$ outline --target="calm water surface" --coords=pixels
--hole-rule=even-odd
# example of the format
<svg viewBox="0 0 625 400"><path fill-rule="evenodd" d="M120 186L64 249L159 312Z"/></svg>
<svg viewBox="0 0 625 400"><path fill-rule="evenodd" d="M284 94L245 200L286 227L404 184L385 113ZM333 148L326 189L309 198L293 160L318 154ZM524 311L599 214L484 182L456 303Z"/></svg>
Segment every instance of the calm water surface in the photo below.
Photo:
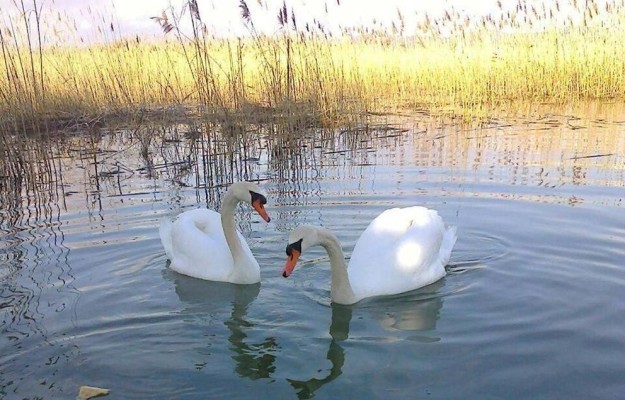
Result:
<svg viewBox="0 0 625 400"><path fill-rule="evenodd" d="M20 182L0 173L0 397L8 399L74 399L81 384L110 388L110 399L303 398L464 399L623 399L625 392L625 119L578 118L553 114L527 121L495 122L478 130L449 125L433 126L408 117L360 130L330 132L308 131L295 141L275 134L272 127L248 127L246 132L226 133L200 126L148 127L144 129L60 136L24 156L38 160L36 174ZM458 226L458 237L446 278L432 285L403 295L365 300L353 306L336 306L329 301L329 264L320 250L308 252L305 264L288 279L281 278L287 232L301 223L325 225L338 235L348 256L367 223L386 208L418 204L436 209L448 223ZM258 180L269 196L269 225L242 205L237 215L238 224L262 268L262 284L242 286L196 280L170 272L158 235L159 219L199 207L217 208L229 182L241 179Z"/></svg>

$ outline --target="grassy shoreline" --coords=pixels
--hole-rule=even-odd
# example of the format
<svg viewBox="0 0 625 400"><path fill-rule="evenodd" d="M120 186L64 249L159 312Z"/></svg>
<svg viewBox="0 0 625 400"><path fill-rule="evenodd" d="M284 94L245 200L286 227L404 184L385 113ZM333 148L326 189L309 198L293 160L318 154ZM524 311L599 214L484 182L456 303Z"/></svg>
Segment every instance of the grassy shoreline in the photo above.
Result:
<svg viewBox="0 0 625 400"><path fill-rule="evenodd" d="M68 46L37 46L38 30L5 31L0 36L0 116L3 126L21 130L34 126L76 122L94 124L108 117L139 118L148 110L163 110L167 113L183 110L210 118L225 120L246 114L251 118L298 118L322 125L340 124L368 113L400 108L450 113L467 119L483 117L514 102L563 104L581 100L625 101L625 41L625 18L622 6L614 5L602 15L594 2L586 2L583 24L548 28L535 32L521 29L519 13L491 23L486 19L460 25L454 16L447 15L442 21L431 21L423 27L421 36L407 37L377 32L354 36L330 37L320 32L301 32L291 28L276 36L253 35L247 38L219 39L206 34L198 15L192 34L186 37L178 26L168 20L160 21L169 35L161 42L124 39L88 47ZM456 27L445 35L439 32L444 23ZM525 9L525 19L535 11ZM503 33L513 26L517 31Z"/></svg>

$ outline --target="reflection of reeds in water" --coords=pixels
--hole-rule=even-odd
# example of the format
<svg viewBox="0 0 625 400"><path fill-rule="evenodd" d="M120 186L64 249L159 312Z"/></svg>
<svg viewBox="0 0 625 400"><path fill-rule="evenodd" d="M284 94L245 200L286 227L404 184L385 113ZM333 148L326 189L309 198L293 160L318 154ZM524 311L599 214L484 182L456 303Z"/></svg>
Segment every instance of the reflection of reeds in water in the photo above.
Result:
<svg viewBox="0 0 625 400"><path fill-rule="evenodd" d="M332 185L335 194L354 186L343 182L375 182L375 166L394 165L413 165L418 167L456 169L487 174L495 182L537 186L582 185L597 178L600 185L619 186L623 181L623 160L615 150L625 146L623 136L617 131L623 124L618 109L610 116L603 112L585 119L573 117L570 110L559 113L536 112L536 116L507 121L490 119L478 127L458 125L452 121L439 123L417 117L386 117L378 123L342 130L303 129L295 134L276 124L215 124L201 121L167 126L146 123L132 129L110 131L96 130L75 135L57 135L50 139L4 136L2 144L6 151L0 154L0 222L3 227L18 226L28 212L35 218L47 208L56 207L66 210L69 198L84 197L88 210L95 218L103 219L104 199L114 200L163 191L157 187L168 188L161 196L175 214L189 206L188 195L195 194L194 203L219 210L223 193L231 182L242 180L270 180L270 201L282 205L280 212L297 213L301 205L317 201L322 194L322 182ZM588 176L588 168L599 168L601 176ZM287 215L276 215L275 221L290 222Z"/></svg>
<svg viewBox="0 0 625 400"><path fill-rule="evenodd" d="M342 130L311 129L292 132L277 124L218 124L200 121L166 126L147 122L132 129L110 131L94 130L76 135L57 134L53 138L0 136L5 152L0 153L0 223L3 227L18 226L29 212L35 219L48 207L66 208L68 199L83 195L91 214L102 214L103 200L144 195L155 192L155 185L167 188L168 194L162 196L176 213L189 205L181 203L181 198L195 193L195 203L219 210L223 193L231 182L242 180L271 180L271 201L282 204L284 212L320 198L322 181L330 183L375 181L375 166L392 165L412 165L425 168L442 168L481 171L506 184L539 185L585 184L588 180L601 179L600 184L610 186L623 185L623 158L614 150L625 147L624 138L618 131L623 124L620 110L592 112L582 120L572 115L585 113L573 110L554 112L537 111L530 117L507 120L491 119L476 127L458 125L453 121L438 122L418 117L388 116L375 123ZM589 167L601 169L601 178L587 176Z"/></svg>
<svg viewBox="0 0 625 400"><path fill-rule="evenodd" d="M33 213L35 218L39 217L39 213L44 212L46 206L63 199L63 175L61 167L56 156L56 146L51 142L43 141L38 137L18 136L20 137L5 135L0 137L0 146L3 150L0 154L0 227L19 225L22 217L21 210L26 209Z"/></svg>
<svg viewBox="0 0 625 400"><path fill-rule="evenodd" d="M26 372L30 368L49 368L52 376L58 362L70 358L79 349L69 340L59 342L48 339L59 334L57 325L50 325L46 320L54 314L65 316L64 320L75 323L76 304L80 295L74 286L74 273L68 260L70 251L65 245L62 217L64 211L63 176L60 163L56 156L58 149L50 143L37 138L21 137L18 141L6 147L0 159L0 241L0 330L7 341L1 363ZM26 364L21 364L20 360L25 351L37 351L30 341L55 348L53 359L32 359ZM7 388L17 393L21 385L32 388L33 382L5 382L0 371L0 392ZM29 389L22 389L23 394Z"/></svg>
<svg viewBox="0 0 625 400"><path fill-rule="evenodd" d="M493 184L552 188L570 185L576 186L597 185L604 187L623 187L625 180L625 159L616 149L625 148L625 137L622 133L625 112L617 105L600 109L559 109L548 106L532 110L528 116L505 120L493 118L478 126L468 126L451 121L438 122L418 117L389 117L382 123L349 130L303 135L297 139L288 138L281 147L274 150L273 164L280 172L274 179L276 201L285 206L283 212L298 212L287 207L317 200L324 190L336 194L356 194L368 191L375 180L389 177L375 177L376 166L414 166L422 168L427 175L423 179L430 182L445 181L445 191L464 190L472 184L488 181ZM553 197L527 198L536 201L562 201L573 205L584 200L583 190L567 198ZM491 195L515 197L524 196L519 193L497 193L498 186ZM354 183L366 183L368 188L358 184L355 193L347 193L348 188L354 188Z"/></svg>
<svg viewBox="0 0 625 400"><path fill-rule="evenodd" d="M281 205L276 215L275 223L278 230L288 231L294 228L298 221L294 216L308 212L305 206L311 203L318 203L327 190L336 190L322 187L322 182L332 185L339 185L338 191L344 190L345 195L351 194L340 187L345 182L360 182L376 178L366 175L365 169L376 164L376 152L391 147L396 147L401 134L405 133L405 129L382 124L377 124L345 129L312 129L293 136L278 136L268 138L269 153L268 172L273 183L272 192L275 202Z"/></svg>
<svg viewBox="0 0 625 400"><path fill-rule="evenodd" d="M424 140L414 140L406 156L419 166L430 169L448 169L452 173L438 178L448 181L447 189L453 191L455 186L462 190L474 183L482 183L552 188L571 186L597 185L603 187L623 187L625 180L625 158L615 150L625 147L625 136L621 133L624 125L622 109L618 107L598 117L587 111L573 114L582 115L589 113L588 117L580 118L570 114L572 110L557 112L552 108L547 112L535 112L535 116L508 121L493 119L479 128L464 127L454 124L432 127ZM498 193L499 187L492 187L492 196L499 197L525 198L532 201L567 202L572 205L584 201L584 190L567 198L554 197L546 192L544 196L532 196L519 193ZM393 163L391 156L387 162Z"/></svg>
<svg viewBox="0 0 625 400"><path fill-rule="evenodd" d="M189 127L180 125L166 130L157 145L153 149L153 172L159 178L172 184L174 204L169 205L173 212L180 212L185 205L180 203L179 191L195 191L196 202L215 210L220 210L223 193L232 182L245 180L252 181L264 179L261 169L260 161L263 156L262 136L255 132L248 132L249 127L244 126L220 125L206 123ZM252 210L242 208L240 212L250 214ZM250 224L249 214L247 218L240 218ZM169 196L165 196L166 201L171 201ZM246 231L250 227L241 227Z"/></svg>

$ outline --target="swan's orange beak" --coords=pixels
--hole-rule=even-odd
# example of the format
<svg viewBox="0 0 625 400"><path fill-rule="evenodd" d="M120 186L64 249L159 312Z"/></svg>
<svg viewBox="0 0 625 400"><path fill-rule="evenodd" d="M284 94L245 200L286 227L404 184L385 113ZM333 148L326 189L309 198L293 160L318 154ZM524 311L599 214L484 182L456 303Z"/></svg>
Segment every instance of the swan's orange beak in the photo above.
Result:
<svg viewBox="0 0 625 400"><path fill-rule="evenodd" d="M298 250L292 249L290 254L287 259L283 272L283 277L287 278L293 271L301 254Z"/></svg>
<svg viewBox="0 0 625 400"><path fill-rule="evenodd" d="M257 199L252 202L252 206L256 211L266 222L270 222L270 220L271 220L264 207L264 205L261 201L261 199Z"/></svg>

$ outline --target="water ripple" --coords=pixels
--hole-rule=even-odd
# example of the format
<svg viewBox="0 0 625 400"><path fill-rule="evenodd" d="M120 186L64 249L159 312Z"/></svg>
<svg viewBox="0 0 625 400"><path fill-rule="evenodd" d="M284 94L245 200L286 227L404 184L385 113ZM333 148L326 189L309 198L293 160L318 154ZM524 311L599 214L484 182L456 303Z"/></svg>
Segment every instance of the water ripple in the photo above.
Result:
<svg viewBox="0 0 625 400"><path fill-rule="evenodd" d="M623 393L622 311L625 282L622 265L625 244L622 213L625 159L617 154L599 158L625 146L624 132L606 124L572 132L563 123L538 132L533 124L496 124L484 130L415 122L415 126L324 132L313 130L296 138L275 134L273 127L249 127L259 134L230 135L182 125L156 130L125 130L60 138L32 153L38 157L52 150L51 164L38 163L47 173L1 182L0 212L0 397L73 398L81 383L107 387L127 399L180 398L222 398L359 397L404 398L406 393L432 394L438 398L509 398L560 397L556 389L565 387L577 397L592 397L597 386L605 393ZM287 232L305 222L334 230L348 256L368 223L386 208L421 204L437 210L447 223L458 226L458 240L444 278L429 286L398 295L366 299L351 307L330 304L330 266L324 251L309 251L295 277L282 279ZM262 284L242 286L200 281L170 272L158 235L158 219L200 206L218 210L229 182L243 179L260 180L267 191L272 222L266 225L247 207L240 207L235 218L261 266Z"/></svg>

